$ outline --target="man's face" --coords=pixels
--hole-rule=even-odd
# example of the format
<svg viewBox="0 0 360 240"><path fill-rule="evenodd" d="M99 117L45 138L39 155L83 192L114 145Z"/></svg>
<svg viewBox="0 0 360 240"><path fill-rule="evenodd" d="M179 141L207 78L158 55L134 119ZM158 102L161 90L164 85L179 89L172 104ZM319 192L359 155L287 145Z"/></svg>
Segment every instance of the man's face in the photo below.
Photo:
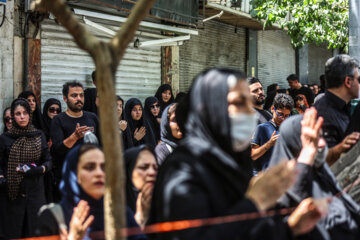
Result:
<svg viewBox="0 0 360 240"><path fill-rule="evenodd" d="M296 89L297 83L299 81L295 80L288 80L289 87L292 89Z"/></svg>
<svg viewBox="0 0 360 240"><path fill-rule="evenodd" d="M69 109L74 112L78 112L82 111L84 103L84 92L82 87L69 87L68 97L64 97L64 101L66 102Z"/></svg>
<svg viewBox="0 0 360 240"><path fill-rule="evenodd" d="M357 68L355 68L354 71L354 75L353 80L351 84L352 85L350 89L350 93L352 97L352 99L357 98L359 98L360 97L359 94L359 73Z"/></svg>
<svg viewBox="0 0 360 240"><path fill-rule="evenodd" d="M257 106L261 106L265 101L265 97L262 85L258 82L256 83L252 83L254 84L249 85L250 92L253 99L253 104Z"/></svg>
<svg viewBox="0 0 360 240"><path fill-rule="evenodd" d="M279 109L276 109L273 105L271 109L271 110L273 114L273 120L277 126L280 126L283 121L290 117L291 111L290 109L283 108Z"/></svg>

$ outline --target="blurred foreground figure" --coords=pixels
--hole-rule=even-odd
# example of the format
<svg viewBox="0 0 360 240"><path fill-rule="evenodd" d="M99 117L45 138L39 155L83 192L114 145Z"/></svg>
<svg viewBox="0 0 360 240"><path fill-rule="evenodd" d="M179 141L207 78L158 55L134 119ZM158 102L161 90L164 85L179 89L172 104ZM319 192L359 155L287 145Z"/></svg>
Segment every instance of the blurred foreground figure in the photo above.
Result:
<svg viewBox="0 0 360 240"><path fill-rule="evenodd" d="M148 224L171 221L191 219L202 219L220 216L264 211L274 206L277 200L296 180L296 173L293 162L289 164L285 163L276 166L261 174L254 180L250 181L252 176L252 166L250 156L250 140L257 124L257 119L252 108L252 101L248 86L242 73L227 69L211 69L202 73L196 78L190 93L190 108L185 126L187 131L183 141L166 160L160 168L155 186ZM248 220L233 223L213 225L157 234L149 237L155 239L260 239L292 239L293 235L302 234L312 229L323 213L314 200L308 198L291 214L287 223L281 216Z"/></svg>

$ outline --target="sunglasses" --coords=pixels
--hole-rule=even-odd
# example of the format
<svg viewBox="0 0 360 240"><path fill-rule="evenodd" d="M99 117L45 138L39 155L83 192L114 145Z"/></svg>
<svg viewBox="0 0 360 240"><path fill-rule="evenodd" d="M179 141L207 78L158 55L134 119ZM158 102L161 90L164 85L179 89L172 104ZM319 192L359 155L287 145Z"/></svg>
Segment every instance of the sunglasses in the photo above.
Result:
<svg viewBox="0 0 360 240"><path fill-rule="evenodd" d="M48 110L48 112L53 113L57 113L57 114L61 112L61 109L59 108L50 107Z"/></svg>
<svg viewBox="0 0 360 240"><path fill-rule="evenodd" d="M290 114L286 115L282 114L283 113L278 113L275 107L274 108L275 112L279 118L284 119L288 118L289 116L290 118Z"/></svg>
<svg viewBox="0 0 360 240"><path fill-rule="evenodd" d="M158 104L154 104L156 105L151 105L150 107L151 109L160 108L160 105Z"/></svg>
<svg viewBox="0 0 360 240"><path fill-rule="evenodd" d="M9 123L11 121L11 117L5 117L4 119L5 123Z"/></svg>

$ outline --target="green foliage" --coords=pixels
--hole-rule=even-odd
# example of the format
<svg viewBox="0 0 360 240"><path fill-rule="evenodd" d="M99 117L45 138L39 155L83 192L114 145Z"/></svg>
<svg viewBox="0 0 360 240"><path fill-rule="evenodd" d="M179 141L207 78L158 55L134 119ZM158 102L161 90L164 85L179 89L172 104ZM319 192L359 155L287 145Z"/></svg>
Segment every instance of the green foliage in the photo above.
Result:
<svg viewBox="0 0 360 240"><path fill-rule="evenodd" d="M314 43L318 45L324 42L328 43L328 48L338 48L342 49L347 48L349 31L348 26L349 20L348 16L349 12L349 5L348 0L251 0L252 6L253 4L252 16L260 20L264 20L264 28L276 24L280 25L283 29L287 30L288 35L291 37L291 43L294 48L300 48L305 44L310 43Z"/></svg>

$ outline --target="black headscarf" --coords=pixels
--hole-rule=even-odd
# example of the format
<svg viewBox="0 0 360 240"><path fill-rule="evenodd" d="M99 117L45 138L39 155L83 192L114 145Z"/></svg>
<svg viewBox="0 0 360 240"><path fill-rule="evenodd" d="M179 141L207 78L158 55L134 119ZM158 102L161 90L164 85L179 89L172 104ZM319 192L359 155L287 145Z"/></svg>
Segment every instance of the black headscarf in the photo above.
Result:
<svg viewBox="0 0 360 240"><path fill-rule="evenodd" d="M39 105L36 100L35 94L33 92L29 91L23 91L23 92L19 94L18 98L22 98L26 99L30 96L33 96L35 100L36 104L36 106L35 110L32 114L32 123L34 127L41 130L43 129L43 125L41 113Z"/></svg>
<svg viewBox="0 0 360 240"><path fill-rule="evenodd" d="M159 100L160 108L160 114L162 114L162 113L167 106L174 102L174 97L173 95L171 86L168 84L162 84L158 89L155 95L155 97ZM170 90L171 94L171 97L169 101L165 103L162 99L162 93L167 90Z"/></svg>
<svg viewBox="0 0 360 240"><path fill-rule="evenodd" d="M123 108L122 114L119 120L124 120L125 118L124 117L125 113L124 108L125 110L124 101L121 97L117 95L117 97L116 95L117 101L121 101L123 105L123 106L122 110Z"/></svg>
<svg viewBox="0 0 360 240"><path fill-rule="evenodd" d="M4 127L3 132L6 132L10 129L7 129L5 119L5 115L8 110L10 110L10 107L8 107L4 109L3 114L3 121Z"/></svg>
<svg viewBox="0 0 360 240"><path fill-rule="evenodd" d="M300 201L308 197L321 198L325 198L334 197L329 205L328 215L323 219L319 221L316 228L323 238L316 238L318 239L332 239L331 235L341 233L354 231L354 222L357 221L357 233L359 230L360 218L358 214L360 213L360 208L352 199L349 195L343 192L338 198L333 196L337 194L342 191L342 190L326 161L318 158L326 158L326 153L323 157L318 153L315 158L315 165L307 172L305 177L299 179L304 181L295 184L295 186L289 189L283 199L287 196L293 201L300 203ZM270 162L270 166L275 165L280 162L296 158L299 156L302 147L301 138L301 120L303 119L303 115L296 115L283 122L280 127L280 136L276 143ZM305 179L310 182L309 184L304 182ZM316 164L317 161L323 164ZM309 234L315 234L313 231ZM284 200L281 201L283 204ZM285 206L289 207L293 206Z"/></svg>
<svg viewBox="0 0 360 240"><path fill-rule="evenodd" d="M169 108L173 105L169 105L168 107L164 109L161 120L161 141L162 141L169 145L173 148L176 148L180 140L181 139L175 139L177 138L173 137L170 126L168 116L168 112Z"/></svg>
<svg viewBox="0 0 360 240"><path fill-rule="evenodd" d="M157 117L153 116L152 112L151 111L151 106L155 103L160 101L155 97L147 97L145 101L144 111L144 115L147 120L149 121L149 125L152 129L153 133L154 133L156 138L156 142L158 142L160 139L160 126L157 120L158 117L162 117L161 116L159 111L159 116Z"/></svg>
<svg viewBox="0 0 360 240"><path fill-rule="evenodd" d="M61 113L61 102L58 100L54 98L49 98L45 103L43 109L42 117L43 123L43 129L42 129L46 136L47 140L47 142L50 138L50 134L51 120L52 120L48 115L48 109L49 109L51 105L56 104L59 106Z"/></svg>
<svg viewBox="0 0 360 240"><path fill-rule="evenodd" d="M243 152L237 152L233 151L230 130L230 120L228 114L228 106L227 97L229 90L227 79L232 75L238 80L247 78L242 73L231 69L216 68L205 71L196 78L190 93L190 108L185 126L187 131L182 144L186 149L199 158L207 154L211 155L214 160L204 160L204 163L213 169L227 182L233 191L242 196L247 187L249 181L252 176L252 165L250 155L250 146Z"/></svg>
<svg viewBox="0 0 360 240"><path fill-rule="evenodd" d="M152 148L146 145L139 145L141 146L131 148L125 151L124 158L126 166L126 178L127 176L126 185L126 202L128 207L134 212L136 212L136 203L138 196L140 192L133 184L132 179L132 174L136 164L137 160L138 157L141 151L146 150L150 151L154 156L155 158L155 153L154 153Z"/></svg>
<svg viewBox="0 0 360 240"><path fill-rule="evenodd" d="M142 116L140 120L137 121L133 119L132 120L131 113L132 110L135 105L140 105L143 110L143 108L140 100L136 98L131 98L126 102L125 109L125 119L127 122L130 135L131 136L127 137L125 147L129 148L143 144L146 144L153 147L157 144L155 136L149 124L144 115L144 110ZM145 136L141 140L137 142L134 138L134 133L137 127L139 130L143 125L146 129L146 133Z"/></svg>

